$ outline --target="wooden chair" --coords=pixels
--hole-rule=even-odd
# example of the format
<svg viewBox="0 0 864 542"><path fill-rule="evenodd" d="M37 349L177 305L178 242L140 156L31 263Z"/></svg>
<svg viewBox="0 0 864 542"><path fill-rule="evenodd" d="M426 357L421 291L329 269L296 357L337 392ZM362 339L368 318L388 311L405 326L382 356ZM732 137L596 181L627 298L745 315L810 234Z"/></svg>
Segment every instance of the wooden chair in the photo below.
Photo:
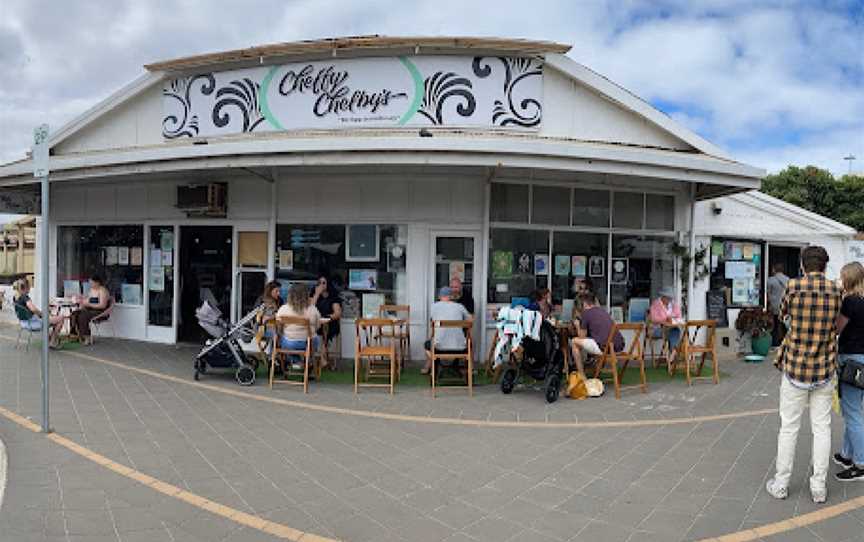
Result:
<svg viewBox="0 0 864 542"><path fill-rule="evenodd" d="M469 396L473 396L473 349L472 332L473 322L468 320L431 320L430 325L431 383L433 399L436 395L436 382L439 382L436 365L439 361L454 361L458 367L459 361L464 361L467 374L467 380L466 385L448 385L447 388L467 388ZM464 352L436 351L435 343L436 329L461 329L466 335L466 348Z"/></svg>
<svg viewBox="0 0 864 542"><path fill-rule="evenodd" d="M307 319L303 317L288 317L282 316L273 321L274 337L269 375L269 385L272 390L274 380L276 363L280 363L285 379L280 382L292 385L302 385L304 393L308 393L309 376L310 366L320 381L320 368L313 353L312 348L314 333ZM286 325L303 326L306 330L306 348L298 350L281 348L282 331ZM288 356L299 356L303 365L302 374L302 381L291 380L292 372L292 363L287 360Z"/></svg>
<svg viewBox="0 0 864 542"><path fill-rule="evenodd" d="M668 366L667 359L669 349L668 340L668 328L662 325L651 322L646 313L646 326L643 343L643 352L650 356L653 368L657 368L665 364ZM658 340L660 343L660 350L658 355L656 348ZM660 336L655 338L655 332L660 330Z"/></svg>
<svg viewBox="0 0 864 542"><path fill-rule="evenodd" d="M631 388L636 386L621 387L621 382L625 371L631 361L639 363L640 371L640 384L638 385L643 393L647 393L647 388L642 337L645 327L643 323L615 323L612 328L602 353L597 360L594 374L594 378L600 378L601 373L608 367L615 390L615 395L618 400L621 396L621 390ZM620 352L616 352L614 346L614 338L618 332L629 331L633 333L629 347L625 343L625 348ZM619 362L623 362L623 366L619 368Z"/></svg>
<svg viewBox="0 0 864 542"><path fill-rule="evenodd" d="M102 329L110 326L112 338L116 337L116 331L113 320L111 318L115 304L115 300L113 296L109 296L105 309L99 314L91 319L89 323L91 334L91 340L95 345L95 337L102 334Z"/></svg>
<svg viewBox="0 0 864 542"><path fill-rule="evenodd" d="M682 354L686 379L689 387L694 379L712 379L714 384L719 384L719 368L716 350L716 320L688 320L683 330L680 350ZM713 367L713 374L709 376L702 376L704 364L710 355ZM691 376L691 365L696 366L696 357L702 355L698 368L697 376ZM697 343L700 332L705 329L704 345Z"/></svg>
<svg viewBox="0 0 864 542"><path fill-rule="evenodd" d="M390 330L382 330L382 338L396 338L398 342L399 365L398 370L400 374L406 355L410 356L410 305L381 305L379 308L379 316L383 319L397 319L403 321Z"/></svg>
<svg viewBox="0 0 864 542"><path fill-rule="evenodd" d="M371 319L362 318L355 321L355 352L354 393L358 392L359 387L389 387L390 394L394 394L398 361L396 350L395 327L393 320L377 318ZM389 378L389 383L370 383L369 378L384 377ZM367 359L363 383L360 382L360 375L363 370L363 359ZM389 331L389 344L384 344L384 330Z"/></svg>

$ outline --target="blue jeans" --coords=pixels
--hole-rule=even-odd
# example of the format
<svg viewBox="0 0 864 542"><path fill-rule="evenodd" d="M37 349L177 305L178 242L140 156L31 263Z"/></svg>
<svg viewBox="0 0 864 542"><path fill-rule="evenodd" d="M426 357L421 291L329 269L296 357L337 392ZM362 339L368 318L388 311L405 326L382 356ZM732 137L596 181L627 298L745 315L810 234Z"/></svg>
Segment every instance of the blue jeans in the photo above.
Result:
<svg viewBox="0 0 864 542"><path fill-rule="evenodd" d="M305 350L306 346L306 339L289 340L284 337L280 337L280 348L294 350ZM317 351L320 345L320 336L316 336L312 338L312 352Z"/></svg>
<svg viewBox="0 0 864 542"><path fill-rule="evenodd" d="M667 338L670 348L674 349L679 345L681 338L681 329L677 327L670 327L668 330ZM662 328L656 326L654 333L653 338L658 339L662 338Z"/></svg>
<svg viewBox="0 0 864 542"><path fill-rule="evenodd" d="M845 427L841 455L852 460L857 466L864 466L864 408L862 408L862 400L864 400L864 390L841 382L840 387L841 406ZM849 360L853 360L860 363L864 363L864 354L840 354L839 359L841 364Z"/></svg>

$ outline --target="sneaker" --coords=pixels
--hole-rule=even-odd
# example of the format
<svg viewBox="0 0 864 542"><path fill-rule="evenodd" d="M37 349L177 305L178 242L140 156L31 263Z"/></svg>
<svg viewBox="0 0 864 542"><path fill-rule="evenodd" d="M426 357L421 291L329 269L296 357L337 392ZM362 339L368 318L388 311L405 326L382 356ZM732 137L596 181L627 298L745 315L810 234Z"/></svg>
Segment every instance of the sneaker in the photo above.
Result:
<svg viewBox="0 0 864 542"><path fill-rule="evenodd" d="M845 482L860 481L864 480L864 468L861 468L853 464L853 465L843 471L834 475L838 481Z"/></svg>
<svg viewBox="0 0 864 542"><path fill-rule="evenodd" d="M776 499L786 499L788 495L788 489L785 487L781 487L776 484L773 478L767 481L766 485L766 489L767 493Z"/></svg>
<svg viewBox="0 0 864 542"><path fill-rule="evenodd" d="M848 469L854 465L852 460L844 457L839 453L835 453L832 457L833 462L837 465L845 469Z"/></svg>
<svg viewBox="0 0 864 542"><path fill-rule="evenodd" d="M827 489L815 490L811 488L811 497L814 504L821 504L826 502L827 498Z"/></svg>

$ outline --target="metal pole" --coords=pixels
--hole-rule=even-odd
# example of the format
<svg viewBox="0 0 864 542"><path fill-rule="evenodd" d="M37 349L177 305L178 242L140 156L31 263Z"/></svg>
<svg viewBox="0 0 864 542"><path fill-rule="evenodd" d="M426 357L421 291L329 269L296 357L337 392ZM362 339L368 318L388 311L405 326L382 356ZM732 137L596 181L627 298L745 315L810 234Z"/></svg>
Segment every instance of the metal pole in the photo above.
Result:
<svg viewBox="0 0 864 542"><path fill-rule="evenodd" d="M687 320L692 319L693 303L694 299L695 277L696 267L695 256L696 252L695 227L696 211L695 207L696 203L696 184L695 182L690 185L690 215L689 248L690 257L688 283L687 310Z"/></svg>
<svg viewBox="0 0 864 542"><path fill-rule="evenodd" d="M42 323L42 350L41 354L42 374L42 432L47 433L51 432L49 421L49 339L50 317L49 290L49 277L50 273L49 262L50 229L49 212L49 179L46 175L41 177L41 195L42 235L40 280Z"/></svg>

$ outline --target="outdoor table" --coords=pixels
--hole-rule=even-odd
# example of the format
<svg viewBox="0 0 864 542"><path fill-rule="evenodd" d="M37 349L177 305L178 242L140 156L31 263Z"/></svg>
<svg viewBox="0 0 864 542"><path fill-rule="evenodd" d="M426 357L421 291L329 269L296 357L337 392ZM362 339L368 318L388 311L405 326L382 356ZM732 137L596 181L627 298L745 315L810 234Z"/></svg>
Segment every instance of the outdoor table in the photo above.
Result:
<svg viewBox="0 0 864 542"><path fill-rule="evenodd" d="M72 331L71 315L78 310L79 304L77 300L73 298L54 298L49 303L50 309L56 314L66 317L60 331L61 335L68 337L71 335Z"/></svg>

